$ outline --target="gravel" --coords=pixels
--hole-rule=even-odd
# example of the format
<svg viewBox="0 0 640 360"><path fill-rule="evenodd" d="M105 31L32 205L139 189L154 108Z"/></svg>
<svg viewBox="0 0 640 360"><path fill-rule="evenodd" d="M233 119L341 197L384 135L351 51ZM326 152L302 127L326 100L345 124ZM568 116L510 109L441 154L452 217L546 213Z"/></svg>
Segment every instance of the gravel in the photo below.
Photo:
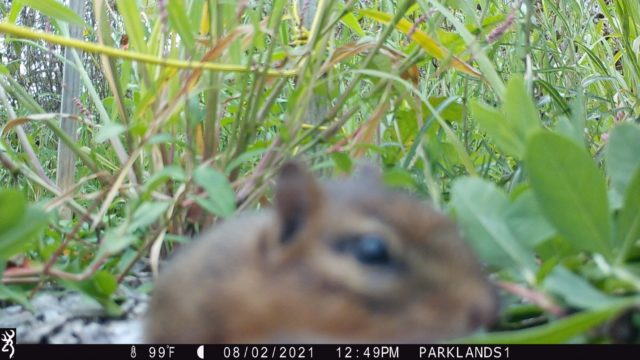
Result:
<svg viewBox="0 0 640 360"><path fill-rule="evenodd" d="M125 299L120 305L123 311L122 315L115 318L108 315L97 301L81 293L67 291L63 292L48 289L39 293L31 300L32 310L27 309L20 305L4 305L0 301L0 327L16 328L17 343L64 344L125 344L142 342L142 319L146 310L149 295L132 290L125 284L118 289L117 298ZM135 279L138 284L140 279Z"/></svg>

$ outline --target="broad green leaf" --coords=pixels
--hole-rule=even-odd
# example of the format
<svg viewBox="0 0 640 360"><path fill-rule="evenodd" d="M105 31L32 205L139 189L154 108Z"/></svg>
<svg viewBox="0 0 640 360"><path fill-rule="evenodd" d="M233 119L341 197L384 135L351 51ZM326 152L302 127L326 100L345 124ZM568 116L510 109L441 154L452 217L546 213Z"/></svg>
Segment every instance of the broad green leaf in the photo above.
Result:
<svg viewBox="0 0 640 360"><path fill-rule="evenodd" d="M28 207L22 218L0 234L0 259L7 260L20 253L26 250L28 247L37 237L47 225L49 220L46 212L33 207Z"/></svg>
<svg viewBox="0 0 640 360"><path fill-rule="evenodd" d="M547 290L562 297L570 305L583 309L602 309L619 303L622 299L612 297L605 294L596 289L584 279L561 266L557 266L544 280L543 287Z"/></svg>
<svg viewBox="0 0 640 360"><path fill-rule="evenodd" d="M584 126L578 130L565 115L561 115L556 118L556 123L552 130L555 132L561 134L572 140L583 147L584 141Z"/></svg>
<svg viewBox="0 0 640 360"><path fill-rule="evenodd" d="M520 159L524 156L527 139L540 128L540 124L539 115L534 103L526 88L523 76L517 75L511 79L507 85L505 100L500 110L496 109L477 101L472 102L471 108L473 117L495 143L499 147L508 154Z"/></svg>
<svg viewBox="0 0 640 360"><path fill-rule="evenodd" d="M416 185L415 181L410 172L404 169L398 168L394 168L388 170L384 172L382 176L383 182L387 185L391 187L410 188L414 189Z"/></svg>
<svg viewBox="0 0 640 360"><path fill-rule="evenodd" d="M18 0L23 4L37 10L43 14L52 18L83 27L88 27L82 18L82 17L60 2L53 0Z"/></svg>
<svg viewBox="0 0 640 360"><path fill-rule="evenodd" d="M145 198L153 191L165 183L170 179L174 180L178 182L183 182L185 178L184 170L178 166L174 165L170 165L165 167L161 170L154 173L150 178L145 181L143 186L143 190L140 197Z"/></svg>
<svg viewBox="0 0 640 360"><path fill-rule="evenodd" d="M573 137L580 145L584 145L585 141L585 131L584 133L586 119L587 117L585 106L585 101L584 92L581 88L577 93L573 100L571 100L570 107L571 108L570 121L572 125L573 131Z"/></svg>
<svg viewBox="0 0 640 360"><path fill-rule="evenodd" d="M478 101L474 100L471 104L471 112L473 117L496 145L503 151L517 158L521 158L525 151L525 145L518 136L506 118L501 112L494 108Z"/></svg>
<svg viewBox="0 0 640 360"><path fill-rule="evenodd" d="M450 122L459 122L463 121L464 117L464 109L463 105L455 101L451 102L450 97L438 96L433 96L428 98L428 102L432 105L433 108L437 108L446 101L448 102L443 109L439 113L442 118ZM425 116L430 115L430 111L426 104L422 104L423 109Z"/></svg>
<svg viewBox="0 0 640 360"><path fill-rule="evenodd" d="M27 207L27 200L20 190L12 189L6 189L1 191L0 192L0 236L18 223L25 215Z"/></svg>
<svg viewBox="0 0 640 360"><path fill-rule="evenodd" d="M118 123L112 122L112 123L101 126L99 131L96 137L96 142L101 143L114 137L116 137L126 131L126 127Z"/></svg>
<svg viewBox="0 0 640 360"><path fill-rule="evenodd" d="M512 127L522 144L526 144L527 138L540 127L540 121L538 112L529 92L527 90L524 79L522 75L514 75L509 81L507 85L506 94L503 108L503 112L506 120L512 124Z"/></svg>
<svg viewBox="0 0 640 360"><path fill-rule="evenodd" d="M116 0L116 2L119 12L123 19L127 35L132 48L144 54L148 54L149 52L145 39L145 32L144 27L141 21L140 12L137 8L137 1L123 0Z"/></svg>
<svg viewBox="0 0 640 360"><path fill-rule="evenodd" d="M453 183L451 205L456 213L458 222L475 250L483 261L500 268L504 268L516 266L523 271L527 279L532 279L536 268L533 256L533 251L517 240L516 236L506 223L506 212L509 206L509 202L506 195L492 183L482 179L466 177L457 180Z"/></svg>
<svg viewBox="0 0 640 360"><path fill-rule="evenodd" d="M109 316L118 316L122 315L124 311L109 295L106 295L101 291L109 289L108 280L104 280L103 276L104 283L99 286L105 285L106 289L101 289L97 287L95 277L90 278L90 279L82 281L76 281L58 280L60 284L69 289L77 291L87 296L87 298L100 304Z"/></svg>
<svg viewBox="0 0 640 360"><path fill-rule="evenodd" d="M159 144L172 143L176 141L176 138L170 134L166 133L161 133L151 136L146 144L150 145L155 145Z"/></svg>
<svg viewBox="0 0 640 360"><path fill-rule="evenodd" d="M533 248L542 242L550 238L556 234L555 228L547 221L539 207L531 190L528 190L516 198L516 200L506 209L505 216L505 220L511 230L520 243L526 244L528 247Z"/></svg>
<svg viewBox="0 0 640 360"><path fill-rule="evenodd" d="M124 223L118 226L110 228L105 234L98 252L97 258L104 256L116 254L118 253L132 244L137 240L138 237L129 232L129 228L127 223Z"/></svg>
<svg viewBox="0 0 640 360"><path fill-rule="evenodd" d="M332 154L331 152L331 157L337 169L341 171L343 173L350 173L352 169L353 163L349 155L343 152L333 152Z"/></svg>
<svg viewBox="0 0 640 360"><path fill-rule="evenodd" d="M195 39L193 34L196 29L192 29L189 20L186 16L186 12L184 6L184 2L181 0L169 0L167 8L168 18L171 25L178 33L185 46L188 53L193 53L195 46Z"/></svg>
<svg viewBox="0 0 640 360"><path fill-rule="evenodd" d="M361 28L359 23L356 17L350 12L348 12L339 20L358 35L358 36L363 37L366 35L362 28Z"/></svg>
<svg viewBox="0 0 640 360"><path fill-rule="evenodd" d="M635 174L628 185L624 200L624 204L618 215L615 243L617 254L617 258L619 262L623 262L626 258L633 246L640 241L640 166L635 170Z"/></svg>
<svg viewBox="0 0 640 360"><path fill-rule="evenodd" d="M612 253L611 226L605 180L602 174L587 151L564 136L548 132L540 132L532 137L528 145L525 162L529 172L531 185L541 209L550 223L554 225L560 234L577 249L598 252L610 259Z"/></svg>
<svg viewBox="0 0 640 360"><path fill-rule="evenodd" d="M564 343L568 341L611 318L621 311L625 306L625 304L617 304L607 308L584 312L555 321L548 324L522 330L487 333L477 335L465 338L453 340L456 343L479 344L551 344Z"/></svg>
<svg viewBox="0 0 640 360"><path fill-rule="evenodd" d="M133 230L146 227L154 223L160 217L166 212L170 205L169 201L148 201L141 204L136 210L133 216L133 219L129 226L129 228Z"/></svg>
<svg viewBox="0 0 640 360"><path fill-rule="evenodd" d="M640 126L629 123L623 123L614 127L610 133L605 155L607 173L610 177L612 187L621 195L625 194L627 186L636 170L640 167Z"/></svg>
<svg viewBox="0 0 640 360"><path fill-rule="evenodd" d="M94 287L99 294L105 296L109 296L114 293L118 286L117 280L114 275L104 270L100 270L95 273L93 277L93 283Z"/></svg>
<svg viewBox="0 0 640 360"><path fill-rule="evenodd" d="M207 199L199 197L195 198L196 202L210 212L225 218L230 216L234 213L236 205L235 198L235 194L226 176L218 171L208 166L202 166L195 170L193 177L194 181L206 191L208 195Z"/></svg>

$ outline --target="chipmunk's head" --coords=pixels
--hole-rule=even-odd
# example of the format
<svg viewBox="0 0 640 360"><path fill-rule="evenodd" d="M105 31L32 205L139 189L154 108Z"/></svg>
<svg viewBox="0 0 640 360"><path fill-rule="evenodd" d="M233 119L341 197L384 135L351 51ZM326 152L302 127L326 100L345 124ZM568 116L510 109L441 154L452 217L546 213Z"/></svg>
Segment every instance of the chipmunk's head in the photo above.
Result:
<svg viewBox="0 0 640 360"><path fill-rule="evenodd" d="M286 163L281 171L275 195L275 231L261 240L260 248L264 269L274 279L273 294L265 297L271 312L282 312L280 329L272 340L391 342L417 342L436 341L461 336L493 321L497 307L497 299L479 264L451 221L435 209L412 197L386 189L381 183L376 171L367 168L349 180L320 184L298 163Z"/></svg>

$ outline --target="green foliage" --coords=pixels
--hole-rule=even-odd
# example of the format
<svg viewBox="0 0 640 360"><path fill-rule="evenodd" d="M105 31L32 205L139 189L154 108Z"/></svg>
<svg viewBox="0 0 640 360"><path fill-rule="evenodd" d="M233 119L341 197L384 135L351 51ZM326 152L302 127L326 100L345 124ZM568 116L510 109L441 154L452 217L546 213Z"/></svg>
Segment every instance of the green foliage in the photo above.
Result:
<svg viewBox="0 0 640 360"><path fill-rule="evenodd" d="M478 123L496 143L501 148L508 154L513 156L519 159L523 159L526 143L530 135L540 128L539 116L532 100L525 87L524 79L520 76L516 76L508 82L505 101L500 110L495 109L485 104L476 101L472 103L472 112L475 119Z"/></svg>
<svg viewBox="0 0 640 360"><path fill-rule="evenodd" d="M589 330L595 326L604 322L612 316L616 315L625 305L617 305L598 310L587 311L561 319L545 325L523 330L490 333L462 339L457 339L455 343L476 344L550 344L567 342Z"/></svg>
<svg viewBox="0 0 640 360"><path fill-rule="evenodd" d="M235 211L235 194L225 175L209 167L199 167L194 173L194 181L204 189L209 196L206 200L197 196L195 199L197 203L210 212L225 218L231 216Z"/></svg>
<svg viewBox="0 0 640 360"><path fill-rule="evenodd" d="M11 189L0 190L0 224L0 261L5 261L10 259L17 254L23 253L40 234L47 225L49 220L47 214L36 207L28 204L26 198L20 191Z"/></svg>
<svg viewBox="0 0 640 360"><path fill-rule="evenodd" d="M21 5L28 6L39 11L43 14L55 19L81 26L87 26L81 17L63 4L55 0L18 0L15 2Z"/></svg>
<svg viewBox="0 0 640 360"><path fill-rule="evenodd" d="M522 270L528 279L532 279L536 268L532 250L525 245L523 240L518 238L507 221L507 213L512 205L505 194L493 184L482 179L468 178L463 178L458 180L453 184L451 205L455 209L459 222L481 258L488 263L498 268L514 268Z"/></svg>
<svg viewBox="0 0 640 360"><path fill-rule="evenodd" d="M618 221L614 238L616 250L615 250L618 255L618 260L624 262L629 254L640 238L640 166L637 166L634 173L625 195L623 205L618 215Z"/></svg>
<svg viewBox="0 0 640 360"><path fill-rule="evenodd" d="M606 150L606 164L607 172L611 178L612 189L622 196L626 193L628 185L637 169L640 168L640 142L637 141L640 139L640 126L634 125L630 123L625 123L614 127L610 133L609 144Z"/></svg>
<svg viewBox="0 0 640 360"><path fill-rule="evenodd" d="M586 151L564 136L552 133L541 132L532 137L528 145L526 156L526 162L532 188L544 214L549 222L553 224L560 234L578 251L587 250L598 252L609 258L612 256L611 227L605 180L604 176Z"/></svg>

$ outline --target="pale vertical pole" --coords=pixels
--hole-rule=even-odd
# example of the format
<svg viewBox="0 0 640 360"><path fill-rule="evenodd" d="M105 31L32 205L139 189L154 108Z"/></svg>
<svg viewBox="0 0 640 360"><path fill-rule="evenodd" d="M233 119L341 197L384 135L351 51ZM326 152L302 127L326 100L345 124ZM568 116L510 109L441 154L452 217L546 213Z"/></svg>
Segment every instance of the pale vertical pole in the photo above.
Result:
<svg viewBox="0 0 640 360"><path fill-rule="evenodd" d="M76 69L71 65L75 63L72 54L73 50L67 47L64 54L66 60L63 70L63 76L61 85L61 103L60 112L64 114L77 114L78 110L74 103L74 99L79 98L81 85L80 80L80 75ZM58 154L57 163L56 182L62 191L68 190L75 182L75 157L73 152L62 141L58 141ZM63 131L75 141L77 138L78 122L73 119L62 117L60 124ZM69 0L69 7L81 17L84 17L84 0ZM82 35L80 26L69 24L69 33L71 38L80 39ZM68 208L62 208L61 217L69 219L72 215Z"/></svg>

